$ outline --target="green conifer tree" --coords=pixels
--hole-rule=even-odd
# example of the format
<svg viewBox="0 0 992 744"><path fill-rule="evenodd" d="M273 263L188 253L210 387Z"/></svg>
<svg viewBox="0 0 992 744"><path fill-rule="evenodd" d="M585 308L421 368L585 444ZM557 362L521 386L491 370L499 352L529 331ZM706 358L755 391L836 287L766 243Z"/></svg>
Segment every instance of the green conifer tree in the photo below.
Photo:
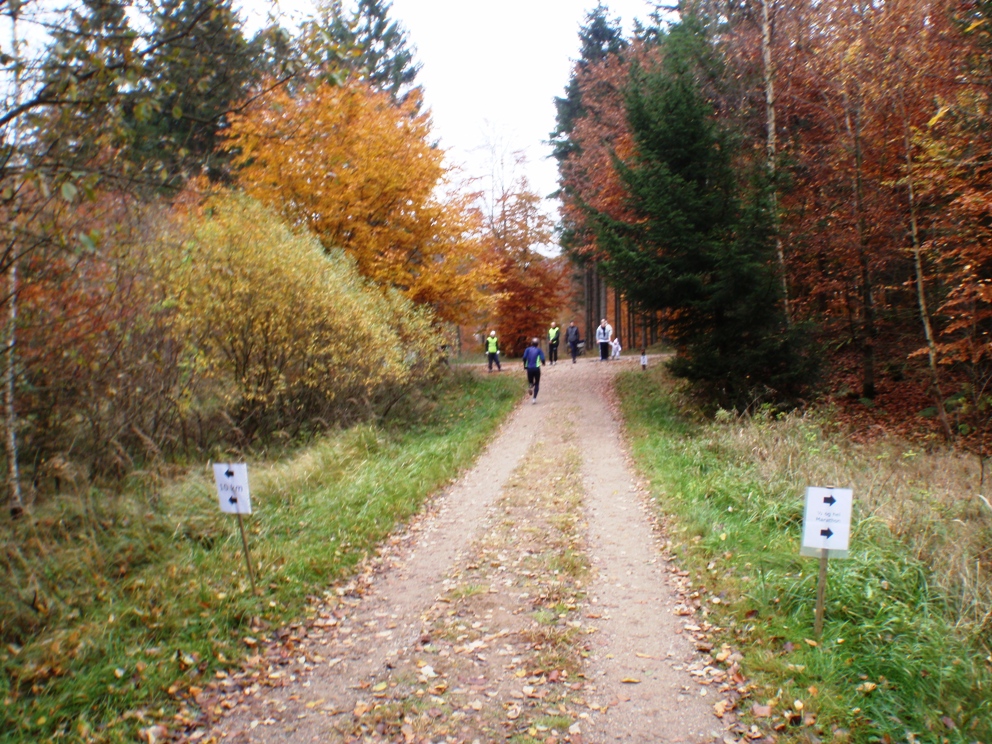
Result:
<svg viewBox="0 0 992 744"><path fill-rule="evenodd" d="M569 138L577 120L584 114L579 79L583 71L592 64L603 60L610 56L619 55L626 49L627 43L622 34L621 22L619 18L608 18L608 8L600 2L587 16L585 24L579 31L580 52L565 92L565 97L555 97L556 115L556 129L550 134L554 157L560 162L576 149L577 145Z"/></svg>
<svg viewBox="0 0 992 744"><path fill-rule="evenodd" d="M712 104L702 92L700 78L711 79L720 66L702 25L690 16L661 36L662 60L656 67L634 69L626 100L627 114L636 145L636 155L628 162L615 161L638 218L624 223L601 213L590 213L600 248L608 258L600 266L608 278L632 303L646 310L670 310L669 332L679 352L671 370L695 383L722 406L744 408L766 399L788 404L803 394L815 368L802 346L803 331L790 329L785 321L775 269L769 185L761 172L743 178L735 171L735 138L717 123Z"/></svg>
<svg viewBox="0 0 992 744"><path fill-rule="evenodd" d="M403 101L415 87L415 79L421 65L414 62L414 50L408 44L407 32L398 22L388 17L392 6L388 0L359 0L355 12L348 11L340 0L327 0L321 7L319 17L311 21L304 29L304 36L310 40L307 55L311 65L319 69L324 77L340 85L349 75L367 81L377 89L387 93L396 101Z"/></svg>

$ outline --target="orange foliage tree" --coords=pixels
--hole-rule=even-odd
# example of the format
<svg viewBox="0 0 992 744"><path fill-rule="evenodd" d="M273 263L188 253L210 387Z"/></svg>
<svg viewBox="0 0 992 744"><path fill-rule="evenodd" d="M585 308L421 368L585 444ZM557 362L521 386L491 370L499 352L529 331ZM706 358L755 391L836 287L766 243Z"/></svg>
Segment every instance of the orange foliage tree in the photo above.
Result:
<svg viewBox="0 0 992 744"><path fill-rule="evenodd" d="M485 231L496 263L499 267L499 277L492 285L497 302L491 326L499 329L502 348L509 355L520 355L534 336L544 340L547 328L565 304L568 287L568 265L564 257L550 258L535 250L550 243L553 225L551 218L540 210L540 197L528 189L526 178L520 178L511 186L497 187L487 208Z"/></svg>
<svg viewBox="0 0 992 744"><path fill-rule="evenodd" d="M416 94L398 105L387 95L357 82L340 87L322 84L292 95L284 89L257 103L233 121L228 144L236 150L242 188L283 214L292 223L310 229L328 250L340 247L354 258L361 273L382 286L396 288L413 301L433 307L441 319L463 323L490 302L480 288L494 279L494 266L488 261L479 236L479 217L468 195L442 194L450 185L441 150L432 145L430 120L426 114L418 114Z"/></svg>

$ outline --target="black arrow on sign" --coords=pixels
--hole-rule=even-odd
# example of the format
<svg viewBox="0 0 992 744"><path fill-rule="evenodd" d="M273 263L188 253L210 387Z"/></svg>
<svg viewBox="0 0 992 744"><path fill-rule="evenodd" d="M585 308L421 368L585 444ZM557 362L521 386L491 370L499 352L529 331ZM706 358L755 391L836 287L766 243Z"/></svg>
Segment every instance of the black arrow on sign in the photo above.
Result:
<svg viewBox="0 0 992 744"><path fill-rule="evenodd" d="M820 535L825 537L829 539L834 533L828 528L820 531Z"/></svg>
<svg viewBox="0 0 992 744"><path fill-rule="evenodd" d="M235 474L233 470L229 467L227 471L223 474L229 478L233 478Z"/></svg>
<svg viewBox="0 0 992 744"><path fill-rule="evenodd" d="M237 497L232 495L233 496L229 497L229 503L234 504L238 503L237 502Z"/></svg>
<svg viewBox="0 0 992 744"><path fill-rule="evenodd" d="M835 503L836 503L836 499L831 495L824 497L823 502L831 506Z"/></svg>

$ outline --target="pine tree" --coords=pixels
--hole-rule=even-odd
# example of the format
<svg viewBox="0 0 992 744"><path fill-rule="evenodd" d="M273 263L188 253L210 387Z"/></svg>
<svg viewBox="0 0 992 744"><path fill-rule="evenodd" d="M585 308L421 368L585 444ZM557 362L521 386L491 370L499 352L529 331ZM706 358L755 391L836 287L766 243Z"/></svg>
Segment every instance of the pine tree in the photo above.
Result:
<svg viewBox="0 0 992 744"><path fill-rule="evenodd" d="M619 55L627 48L627 41L623 38L620 18L608 18L608 8L600 2L587 16L585 25L579 30L580 53L565 91L565 97L555 97L556 115L556 129L550 134L554 157L561 163L576 147L569 137L577 120L584 114L581 98L580 79L583 72L592 64L603 60L610 56Z"/></svg>
<svg viewBox="0 0 992 744"><path fill-rule="evenodd" d="M357 78L367 82L377 90L387 93L397 102L404 102L415 87L415 79L421 66L414 62L414 50L408 44L407 32L398 22L390 19L389 12L392 6L387 0L359 0L357 10L349 13L340 0L328 0L321 8L320 18L312 21L305 30L305 35L311 40L308 55L311 64L321 70L321 75L339 85L349 78Z"/></svg>
<svg viewBox="0 0 992 744"><path fill-rule="evenodd" d="M161 42L159 49L147 62L146 83L151 95L144 104L139 102L129 110L134 136L131 153L135 162L156 172L164 184L177 185L190 173L201 171L215 178L222 176L228 155L217 150L218 134L226 124L228 115L258 78L262 47L260 40L247 41L231 0L165 0L157 6L151 43Z"/></svg>
<svg viewBox="0 0 992 744"><path fill-rule="evenodd" d="M734 167L734 137L715 122L713 106L701 90L700 77L710 79L718 64L701 24L689 17L662 36L662 62L651 69L635 67L626 101L629 123L636 142L636 154L629 162L615 162L629 193L636 219L624 222L600 213L590 214L600 248L606 256L601 268L613 284L634 304L646 310L671 310L669 330L679 352L671 366L674 372L693 381L720 405L744 408L759 400L795 401L811 378L813 369L799 342L800 334L788 328L780 303L781 286L775 271L769 183L759 170L743 187Z"/></svg>
<svg viewBox="0 0 992 744"><path fill-rule="evenodd" d="M217 152L217 137L229 114L261 74L262 41L246 41L231 0L168 0L146 7L155 13L132 23L126 11L131 4L116 0L85 0L80 7L73 9L66 23L54 30L43 66L40 98L62 103L45 108L46 125L38 128L39 149L52 159L75 163L77 169L95 158L103 158L100 169L103 176L113 175L159 187L178 187L190 173L206 172L215 177L220 174L227 155ZM108 170L106 160L113 152L115 167Z"/></svg>

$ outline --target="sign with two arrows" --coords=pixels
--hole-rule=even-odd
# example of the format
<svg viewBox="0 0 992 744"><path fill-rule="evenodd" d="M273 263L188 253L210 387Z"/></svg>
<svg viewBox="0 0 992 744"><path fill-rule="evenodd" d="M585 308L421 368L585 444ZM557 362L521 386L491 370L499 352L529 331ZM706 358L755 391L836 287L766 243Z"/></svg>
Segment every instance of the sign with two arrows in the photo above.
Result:
<svg viewBox="0 0 992 744"><path fill-rule="evenodd" d="M252 514L248 480L247 466L245 463L227 464L214 463L213 468L220 506L221 510L226 513L237 514Z"/></svg>
<svg viewBox="0 0 992 744"><path fill-rule="evenodd" d="M214 463L213 468L218 494L220 508L223 512L237 515L244 551L245 559L253 594L257 593L255 583L254 572L251 562L248 543L242 515L252 514L248 480L247 465L243 463L222 464Z"/></svg>
<svg viewBox="0 0 992 744"><path fill-rule="evenodd" d="M803 556L821 557L824 550L829 558L847 558L849 550L850 530L853 498L851 489L827 487L808 487L806 493L803 538L801 552Z"/></svg>

